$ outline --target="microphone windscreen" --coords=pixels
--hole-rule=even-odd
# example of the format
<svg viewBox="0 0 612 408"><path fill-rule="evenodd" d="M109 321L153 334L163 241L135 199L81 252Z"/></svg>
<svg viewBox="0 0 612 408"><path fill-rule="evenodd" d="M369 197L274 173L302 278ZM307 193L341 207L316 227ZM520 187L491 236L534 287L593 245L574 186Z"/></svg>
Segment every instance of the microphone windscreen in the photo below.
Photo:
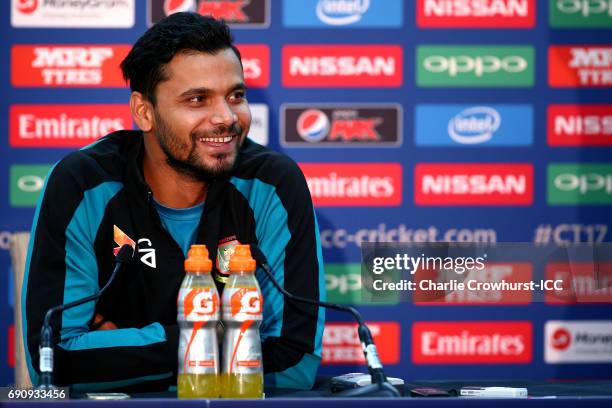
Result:
<svg viewBox="0 0 612 408"><path fill-rule="evenodd" d="M127 244L124 244L120 249L116 257L116 261L120 263L125 262L131 260L133 256L134 250L131 245Z"/></svg>

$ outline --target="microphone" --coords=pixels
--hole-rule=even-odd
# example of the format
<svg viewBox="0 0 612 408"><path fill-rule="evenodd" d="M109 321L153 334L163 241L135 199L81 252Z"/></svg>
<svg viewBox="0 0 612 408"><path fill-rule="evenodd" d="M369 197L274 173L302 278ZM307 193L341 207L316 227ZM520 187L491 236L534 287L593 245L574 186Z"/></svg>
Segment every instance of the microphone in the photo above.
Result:
<svg viewBox="0 0 612 408"><path fill-rule="evenodd" d="M250 244L253 257L274 285L285 297L293 302L302 303L318 306L349 313L354 317L358 324L358 334L366 360L371 379L371 384L363 387L345 390L334 394L334 396L343 397L400 397L398 390L389 383L385 374L370 330L364 321L360 313L353 307L306 298L294 295L284 289L278 282L273 275L271 269L263 252L256 245Z"/></svg>
<svg viewBox="0 0 612 408"><path fill-rule="evenodd" d="M54 344L51 320L54 314L98 299L110 285L118 273L128 261L132 260L134 249L128 244L124 244L120 249L115 259L115 265L112 273L106 284L98 293L64 304L50 308L45 315L41 331L41 337L39 349L39 369L41 373L40 378L39 389L52 389L56 387L53 384L53 350Z"/></svg>

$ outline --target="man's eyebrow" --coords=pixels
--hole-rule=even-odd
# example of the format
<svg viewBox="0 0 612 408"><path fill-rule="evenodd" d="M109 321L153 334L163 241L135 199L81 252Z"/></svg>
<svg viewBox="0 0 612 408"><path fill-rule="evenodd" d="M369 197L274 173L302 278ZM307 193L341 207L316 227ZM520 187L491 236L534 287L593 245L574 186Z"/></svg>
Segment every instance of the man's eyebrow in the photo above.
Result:
<svg viewBox="0 0 612 408"><path fill-rule="evenodd" d="M203 87L197 88L192 88L185 91L179 95L179 98L183 98L195 96L200 96L204 95L204 96L214 93L211 89ZM246 90L247 88L244 83L238 83L231 87L229 92L233 92L237 90Z"/></svg>

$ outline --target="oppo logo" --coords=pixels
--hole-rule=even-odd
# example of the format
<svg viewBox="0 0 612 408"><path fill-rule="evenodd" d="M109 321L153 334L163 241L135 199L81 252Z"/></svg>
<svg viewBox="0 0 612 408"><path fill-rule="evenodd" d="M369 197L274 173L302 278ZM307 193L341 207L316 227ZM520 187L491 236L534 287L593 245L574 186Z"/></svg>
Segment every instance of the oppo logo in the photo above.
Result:
<svg viewBox="0 0 612 408"><path fill-rule="evenodd" d="M528 66L527 60L519 56L507 56L500 58L496 56L488 55L473 57L465 55L453 56L448 57L440 55L434 55L424 59L423 64L426 70L435 73L442 73L447 72L452 77L466 73L473 73L476 77L481 77L486 74L495 73L499 71L505 71L509 73L518 73L526 70Z"/></svg>
<svg viewBox="0 0 612 408"><path fill-rule="evenodd" d="M36 175L26 175L17 179L17 187L22 191L29 193L33 193L42 190L44 183L44 179Z"/></svg>
<svg viewBox="0 0 612 408"><path fill-rule="evenodd" d="M566 14L580 14L584 17L588 17L594 15L607 13L608 15L612 16L612 0L558 0L556 4L559 11Z"/></svg>
<svg viewBox="0 0 612 408"><path fill-rule="evenodd" d="M326 290L329 291L337 290L341 294L346 294L350 292L355 292L361 290L361 274L352 273L350 274L341 275L339 276L326 274L325 278L326 284Z"/></svg>
<svg viewBox="0 0 612 408"><path fill-rule="evenodd" d="M606 174L590 173L577 175L569 173L564 173L558 175L554 180L554 184L559 190L566 191L577 191L582 194L586 194L592 191L603 191L607 194L612 194L612 174Z"/></svg>

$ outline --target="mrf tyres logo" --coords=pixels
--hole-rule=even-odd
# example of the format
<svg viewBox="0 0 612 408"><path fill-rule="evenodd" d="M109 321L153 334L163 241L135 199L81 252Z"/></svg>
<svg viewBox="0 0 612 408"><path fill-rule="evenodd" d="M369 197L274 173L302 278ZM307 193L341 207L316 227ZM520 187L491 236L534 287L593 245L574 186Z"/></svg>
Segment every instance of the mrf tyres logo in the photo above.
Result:
<svg viewBox="0 0 612 408"><path fill-rule="evenodd" d="M167 16L177 12L196 12L202 15L206 15L223 20L233 28L264 28L268 26L270 21L270 0L148 0L148 24L150 26L158 22Z"/></svg>
<svg viewBox="0 0 612 408"><path fill-rule="evenodd" d="M547 364L570 363L612 363L612 320L586 320L584 321L546 321L545 326L545 346L544 359Z"/></svg>
<svg viewBox="0 0 612 408"><path fill-rule="evenodd" d="M56 147L82 147L113 131L130 128L132 121L129 106L117 104L107 104L103 105L10 105L10 146L15 147L41 148Z"/></svg>
<svg viewBox="0 0 612 408"><path fill-rule="evenodd" d="M416 204L425 206L432 205L531 205L533 201L533 165L521 163L477 163L420 163L415 166L415 179L414 198Z"/></svg>
<svg viewBox="0 0 612 408"><path fill-rule="evenodd" d="M418 46L417 51L417 85L423 87L471 87L531 87L534 83L534 49L530 46L510 46L500 45L498 46Z"/></svg>
<svg viewBox="0 0 612 408"><path fill-rule="evenodd" d="M397 45L353 45L340 44L336 45L287 45L282 48L282 85L288 87L400 87L402 83L402 68L403 54L402 47Z"/></svg>
<svg viewBox="0 0 612 408"><path fill-rule="evenodd" d="M545 291L545 302L553 304L601 303L612 304L612 262L573 262L551 262L547 263L545 269L546 279L553 280L558 280L563 282L561 290Z"/></svg>
<svg viewBox="0 0 612 408"><path fill-rule="evenodd" d="M401 125L402 114L400 105L386 105L382 104L362 105L338 104L322 104L294 105L289 104L281 106L281 144L288 147L365 147L396 146L400 145L402 136Z"/></svg>
<svg viewBox="0 0 612 408"><path fill-rule="evenodd" d="M270 78L270 51L268 46L261 44L239 44L237 46L241 54L241 58L246 84L249 88L263 88L269 86Z"/></svg>
<svg viewBox="0 0 612 408"><path fill-rule="evenodd" d="M453 0L417 0L417 25L422 28L531 28L535 26L536 0L489 0L475 1Z"/></svg>
<svg viewBox="0 0 612 408"><path fill-rule="evenodd" d="M362 347L357 332L357 325L350 323L333 323L327 322L323 335L322 360L322 365L337 364L366 364ZM400 325L396 322L366 322L372 333L373 339L377 346L380 359L382 364L398 364L400 360Z"/></svg>
<svg viewBox="0 0 612 408"><path fill-rule="evenodd" d="M608 87L612 86L612 46L602 45L577 45L575 46L551 46L548 50L548 79L550 87Z"/></svg>
<svg viewBox="0 0 612 408"><path fill-rule="evenodd" d="M9 176L10 180L9 183L10 187L9 198L10 205L13 207L35 207L37 203L44 186L46 178L52 166L47 164L40 165L14 165L10 166Z"/></svg>
<svg viewBox="0 0 612 408"><path fill-rule="evenodd" d="M398 163L300 163L299 165L305 177L315 206L397 206L401 204L402 198L402 166Z"/></svg>
<svg viewBox="0 0 612 408"><path fill-rule="evenodd" d="M131 47L127 45L78 45L14 45L11 50L11 84L16 87L125 87L126 85L119 68L120 63L128 53Z"/></svg>
<svg viewBox="0 0 612 408"><path fill-rule="evenodd" d="M563 164L553 163L548 166L548 186L547 190L548 204L567 205L594 204L602 204L600 205L612 204L612 164L584 164L580 163L572 164Z"/></svg>
<svg viewBox="0 0 612 408"><path fill-rule="evenodd" d="M43 28L129 28L134 26L135 6L135 0L72 0L68 1L52 0L11 0L11 26L16 27Z"/></svg>
<svg viewBox="0 0 612 408"><path fill-rule="evenodd" d="M429 105L417 105L415 112L416 119L415 134L415 141L418 146L452 146L456 147L493 146L524 146L531 145L533 140L533 108L528 105L513 105L509 104L491 105L450 105L433 104Z"/></svg>
<svg viewBox="0 0 612 408"><path fill-rule="evenodd" d="M612 105L549 105L547 113L548 119L547 139L550 146L608 146L612 145Z"/></svg>
<svg viewBox="0 0 612 408"><path fill-rule="evenodd" d="M549 15L550 25L554 27L567 28L575 27L592 28L612 28L612 1L608 0L549 0Z"/></svg>
<svg viewBox="0 0 612 408"><path fill-rule="evenodd" d="M529 364L532 360L532 323L524 321L488 321L484 322L466 321L448 321L446 322L415 322L412 327L412 359L415 364L467 364L490 363L513 364Z"/></svg>

